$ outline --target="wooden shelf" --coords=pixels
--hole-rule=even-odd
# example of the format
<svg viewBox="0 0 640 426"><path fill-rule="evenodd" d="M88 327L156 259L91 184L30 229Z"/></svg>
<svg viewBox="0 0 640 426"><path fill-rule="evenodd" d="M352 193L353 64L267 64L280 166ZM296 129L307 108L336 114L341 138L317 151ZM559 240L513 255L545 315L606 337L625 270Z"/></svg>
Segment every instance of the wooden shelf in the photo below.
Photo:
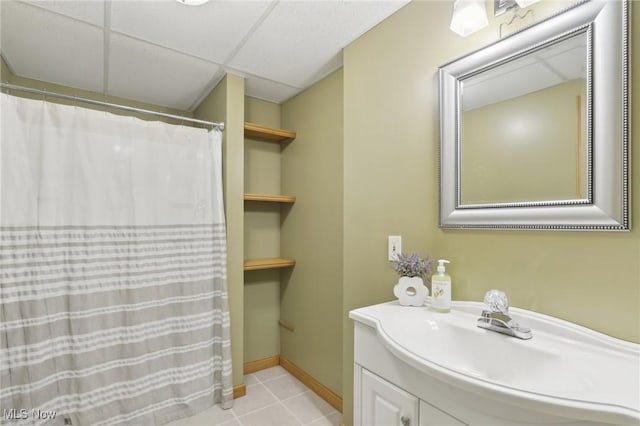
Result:
<svg viewBox="0 0 640 426"><path fill-rule="evenodd" d="M273 202L284 203L293 203L297 200L295 196L277 195L257 194L253 193L244 193L244 200L247 201Z"/></svg>
<svg viewBox="0 0 640 426"><path fill-rule="evenodd" d="M244 122L244 136L254 138L275 142L283 142L292 140L296 138L296 133L282 129L272 128L249 122Z"/></svg>
<svg viewBox="0 0 640 426"><path fill-rule="evenodd" d="M278 258L267 258L263 259L250 259L244 261L244 271L256 270L269 269L284 268L294 266L296 262L292 259Z"/></svg>

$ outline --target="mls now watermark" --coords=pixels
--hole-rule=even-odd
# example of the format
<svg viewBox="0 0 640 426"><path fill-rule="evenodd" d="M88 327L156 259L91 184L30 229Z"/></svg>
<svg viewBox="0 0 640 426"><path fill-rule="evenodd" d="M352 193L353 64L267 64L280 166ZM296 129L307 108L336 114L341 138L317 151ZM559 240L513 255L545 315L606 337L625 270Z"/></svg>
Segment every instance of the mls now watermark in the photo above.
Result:
<svg viewBox="0 0 640 426"><path fill-rule="evenodd" d="M50 420L55 419L57 413L54 411L49 411L37 409L3 409L3 415L4 419L9 420Z"/></svg>

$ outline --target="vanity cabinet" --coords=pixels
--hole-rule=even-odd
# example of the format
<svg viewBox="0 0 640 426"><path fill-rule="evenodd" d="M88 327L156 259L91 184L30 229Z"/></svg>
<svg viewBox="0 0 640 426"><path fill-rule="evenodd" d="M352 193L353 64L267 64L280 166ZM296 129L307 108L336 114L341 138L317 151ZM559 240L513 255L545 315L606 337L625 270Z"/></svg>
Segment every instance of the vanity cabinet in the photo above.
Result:
<svg viewBox="0 0 640 426"><path fill-rule="evenodd" d="M356 396L356 406L361 418L358 422L357 415L355 425L380 426L461 426L466 424L458 420L381 377L357 365L356 372L360 379L360 392Z"/></svg>
<svg viewBox="0 0 640 426"><path fill-rule="evenodd" d="M395 301L361 308L349 312L349 317L354 320L354 424L358 426L433 426L488 425L495 426L558 425L569 426L640 425L640 392L637 379L640 375L640 345L615 339L577 325L541 314L516 308L510 309L515 318L533 329L534 338L530 340L518 339L478 327L477 320L484 307L483 303L454 301L450 313L440 314L423 307L406 307Z"/></svg>
<svg viewBox="0 0 640 426"><path fill-rule="evenodd" d="M360 369L362 388L361 396L362 418L361 423L364 425L399 425L406 426L418 424L416 421L419 417L419 400L413 395L409 393L365 369Z"/></svg>
<svg viewBox="0 0 640 426"><path fill-rule="evenodd" d="M354 339L354 426L460 426L469 424L459 420L459 414L469 414L455 389L451 386L427 376L396 357L381 341L375 329L356 320ZM476 414L473 418L480 419ZM482 419L489 421L489 417Z"/></svg>
<svg viewBox="0 0 640 426"><path fill-rule="evenodd" d="M466 425L466 424L431 405L423 401L420 401L420 409L419 407L420 419L419 426L457 426Z"/></svg>

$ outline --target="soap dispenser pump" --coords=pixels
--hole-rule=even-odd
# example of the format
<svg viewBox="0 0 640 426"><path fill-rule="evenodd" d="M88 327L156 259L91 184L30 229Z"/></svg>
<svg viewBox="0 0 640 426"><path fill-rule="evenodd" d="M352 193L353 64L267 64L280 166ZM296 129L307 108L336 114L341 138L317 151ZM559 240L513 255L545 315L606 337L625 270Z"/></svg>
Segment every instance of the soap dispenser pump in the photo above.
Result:
<svg viewBox="0 0 640 426"><path fill-rule="evenodd" d="M431 309L437 312L445 313L450 311L451 299L451 277L445 273L445 263L451 263L447 260L441 258L438 262L437 273L433 275L431 280L432 286L432 300Z"/></svg>

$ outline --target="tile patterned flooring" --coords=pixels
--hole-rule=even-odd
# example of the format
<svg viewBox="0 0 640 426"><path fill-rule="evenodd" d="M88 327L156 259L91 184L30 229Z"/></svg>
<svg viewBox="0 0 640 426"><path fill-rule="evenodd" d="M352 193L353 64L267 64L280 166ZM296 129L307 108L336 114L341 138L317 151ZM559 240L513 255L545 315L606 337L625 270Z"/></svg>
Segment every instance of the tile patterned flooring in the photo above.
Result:
<svg viewBox="0 0 640 426"><path fill-rule="evenodd" d="M217 405L194 416L173 422L166 426L308 426L339 426L341 421L341 414L280 366L277 366L244 376L244 382L247 388L247 395L234 401L234 407L229 410L223 410Z"/></svg>

